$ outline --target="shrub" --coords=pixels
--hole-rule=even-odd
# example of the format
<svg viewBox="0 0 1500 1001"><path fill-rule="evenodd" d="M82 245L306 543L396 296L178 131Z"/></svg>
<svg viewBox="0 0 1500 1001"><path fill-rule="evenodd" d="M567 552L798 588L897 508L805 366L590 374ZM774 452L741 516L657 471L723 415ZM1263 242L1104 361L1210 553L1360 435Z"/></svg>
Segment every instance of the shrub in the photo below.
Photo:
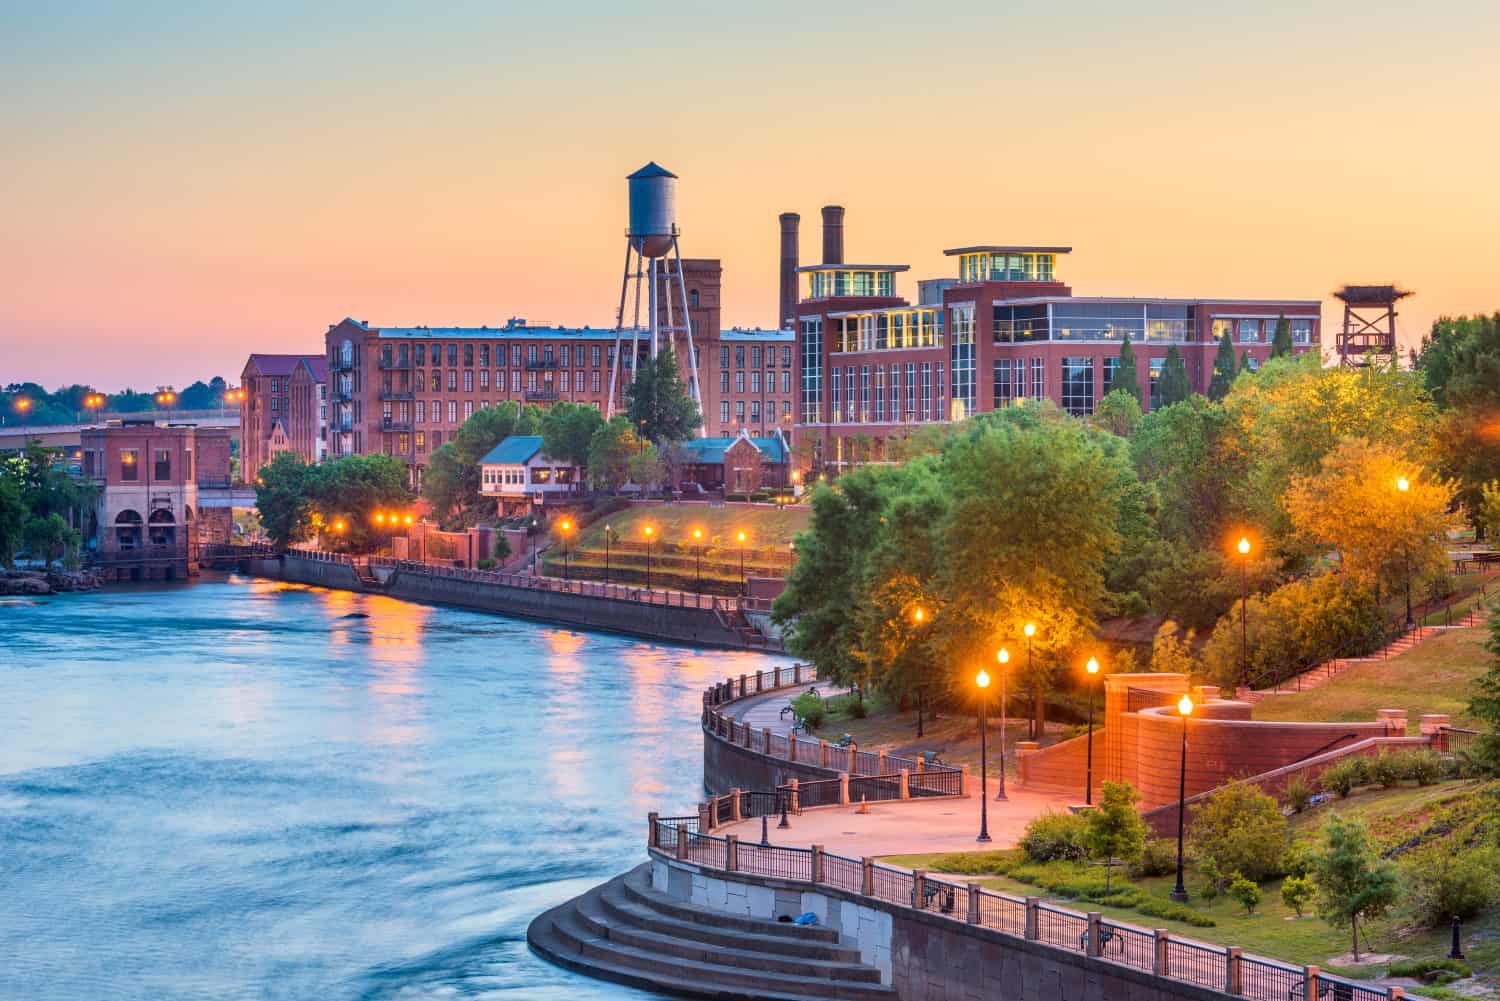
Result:
<svg viewBox="0 0 1500 1001"><path fill-rule="evenodd" d="M1404 777L1415 782L1420 786L1428 786L1438 781L1445 775L1445 764L1441 755L1429 748L1407 752L1402 756Z"/></svg>
<svg viewBox="0 0 1500 1001"><path fill-rule="evenodd" d="M1426 981L1445 982L1458 978L1472 977L1472 970L1463 962L1448 958L1438 959L1430 959L1404 960L1390 964L1388 971L1389 977L1404 977ZM1440 975L1435 979L1434 974Z"/></svg>
<svg viewBox="0 0 1500 1001"><path fill-rule="evenodd" d="M1368 759L1368 775L1371 782L1387 789L1396 786L1404 777L1404 764L1399 754L1387 753Z"/></svg>
<svg viewBox="0 0 1500 1001"><path fill-rule="evenodd" d="M1142 915L1178 921L1196 927L1208 928L1216 926L1216 922L1211 918L1198 912L1187 906L1176 902L1148 896L1137 905L1136 910Z"/></svg>
<svg viewBox="0 0 1500 1001"><path fill-rule="evenodd" d="M1307 877L1313 867L1315 859L1311 846L1307 842L1297 841L1288 847L1281 864L1281 870L1287 876Z"/></svg>
<svg viewBox="0 0 1500 1001"><path fill-rule="evenodd" d="M1227 894L1245 907L1247 914L1253 914L1255 906L1260 903L1262 896L1260 886L1238 873L1234 873L1229 883Z"/></svg>
<svg viewBox="0 0 1500 1001"><path fill-rule="evenodd" d="M1117 858L1129 863L1141 855L1146 834L1145 825L1135 807L1140 797L1131 784L1105 781L1101 788L1101 796L1097 807L1084 816L1086 827L1084 841L1092 856L1105 864L1106 888L1110 885L1113 860Z"/></svg>
<svg viewBox="0 0 1500 1001"><path fill-rule="evenodd" d="M1252 881L1260 881L1279 874L1281 862L1287 848L1287 822L1275 799L1259 789L1243 783L1232 783L1215 791L1193 811L1192 844L1201 868L1206 864L1219 874L1240 873Z"/></svg>
<svg viewBox="0 0 1500 1001"><path fill-rule="evenodd" d="M848 716L854 719L865 719L868 715L868 707L863 697L851 697L845 700L844 707L843 707Z"/></svg>
<svg viewBox="0 0 1500 1001"><path fill-rule="evenodd" d="M1306 876L1289 875L1283 881L1280 892L1281 899L1284 905L1293 909L1299 918L1303 916L1304 909L1314 898L1316 891L1312 881Z"/></svg>
<svg viewBox="0 0 1500 1001"><path fill-rule="evenodd" d="M967 875L998 874L1007 874L1016 866L1018 853L1012 850L952 853L933 860L928 867L932 872Z"/></svg>
<svg viewBox="0 0 1500 1001"><path fill-rule="evenodd" d="M1350 757L1338 762L1322 772L1319 781L1324 790L1336 793L1341 798L1345 798L1355 789L1367 784L1369 780L1368 770L1365 759L1358 757Z"/></svg>
<svg viewBox="0 0 1500 1001"><path fill-rule="evenodd" d="M1302 775L1298 774L1291 777L1287 783L1283 793L1287 805L1295 813L1300 814L1309 806L1314 792L1310 782Z"/></svg>
<svg viewBox="0 0 1500 1001"><path fill-rule="evenodd" d="M1059 860L1082 860L1088 855L1085 839L1087 824L1084 817L1070 813L1048 811L1034 818L1028 823L1020 844L1027 857L1034 862L1047 862Z"/></svg>
<svg viewBox="0 0 1500 1001"><path fill-rule="evenodd" d="M809 691L802 694L791 700L791 705L794 712L800 719L804 721L809 729L818 729L826 719L827 709L825 703L819 695Z"/></svg>
<svg viewBox="0 0 1500 1001"><path fill-rule="evenodd" d="M1141 855L1132 864L1129 870L1130 875L1137 878L1166 876L1175 873L1176 863L1176 845L1173 839L1158 838L1149 840L1143 845Z"/></svg>
<svg viewBox="0 0 1500 1001"><path fill-rule="evenodd" d="M1401 881L1405 891L1403 909L1407 917L1417 926L1430 928L1444 925L1456 916L1462 919L1472 917L1487 909L1496 899L1495 865L1500 861L1491 849L1452 850L1448 844L1437 842L1409 853L1401 863Z"/></svg>
<svg viewBox="0 0 1500 1001"><path fill-rule="evenodd" d="M495 560L486 558L487 559L480 559L477 563L477 569L483 571L492 570L496 565Z"/></svg>

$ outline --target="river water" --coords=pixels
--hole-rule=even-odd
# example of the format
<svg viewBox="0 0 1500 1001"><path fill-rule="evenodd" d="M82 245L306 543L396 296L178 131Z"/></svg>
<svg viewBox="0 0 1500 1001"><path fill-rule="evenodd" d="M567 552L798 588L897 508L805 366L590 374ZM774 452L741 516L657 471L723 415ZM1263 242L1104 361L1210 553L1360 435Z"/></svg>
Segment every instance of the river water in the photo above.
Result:
<svg viewBox="0 0 1500 1001"><path fill-rule="evenodd" d="M234 577L0 604L0 956L0 999L217 999L642 998L648 995L569 974L532 957L524 942L525 925L538 912L642 860L647 810L685 811L702 793L699 692L711 679L771 666L776 658L675 647L388 599Z"/></svg>

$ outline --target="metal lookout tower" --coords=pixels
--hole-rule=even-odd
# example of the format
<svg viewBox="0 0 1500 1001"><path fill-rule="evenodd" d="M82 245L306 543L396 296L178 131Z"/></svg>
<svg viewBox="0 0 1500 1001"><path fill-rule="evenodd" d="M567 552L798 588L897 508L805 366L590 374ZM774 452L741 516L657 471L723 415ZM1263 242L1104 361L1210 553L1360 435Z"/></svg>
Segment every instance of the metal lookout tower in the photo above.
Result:
<svg viewBox="0 0 1500 1001"><path fill-rule="evenodd" d="M606 409L606 420L614 415L622 367L629 369L626 378L633 378L640 357L638 344L641 338L649 335L649 358L656 359L664 342L681 359L686 359L690 398L701 408L698 373L675 215L676 175L652 161L629 176L629 225ZM646 289L648 328L641 328L642 284ZM633 301L632 324L625 325L627 297ZM629 352L621 350L628 330ZM621 365L628 357L628 366Z"/></svg>
<svg viewBox="0 0 1500 1001"><path fill-rule="evenodd" d="M1343 321L1336 340L1336 349L1341 364L1348 366L1363 366L1382 360L1391 361L1396 355L1396 303L1413 293L1392 285L1346 285L1332 294L1344 303Z"/></svg>

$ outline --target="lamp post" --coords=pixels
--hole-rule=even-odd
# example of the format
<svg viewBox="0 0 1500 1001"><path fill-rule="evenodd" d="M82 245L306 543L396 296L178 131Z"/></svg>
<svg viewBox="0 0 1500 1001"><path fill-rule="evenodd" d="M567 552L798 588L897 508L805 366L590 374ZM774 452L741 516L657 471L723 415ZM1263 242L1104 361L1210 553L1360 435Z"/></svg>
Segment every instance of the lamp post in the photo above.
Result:
<svg viewBox="0 0 1500 1001"><path fill-rule="evenodd" d="M96 420L98 413L105 403L105 398L103 394L95 393L90 393L85 395L82 402L86 411L92 411Z"/></svg>
<svg viewBox="0 0 1500 1001"><path fill-rule="evenodd" d="M1183 851L1185 807L1185 777L1187 742L1187 720L1193 709L1193 703L1188 695L1184 694L1176 705L1182 720L1180 777L1179 786L1179 812L1177 830L1176 884L1170 895L1171 900L1181 903L1187 902L1188 896L1184 883Z"/></svg>
<svg viewBox="0 0 1500 1001"><path fill-rule="evenodd" d="M154 401L158 406L164 408L169 414L178 397L173 390L163 388L155 394Z"/></svg>
<svg viewBox="0 0 1500 1001"><path fill-rule="evenodd" d="M916 738L924 738L924 717L925 683L919 680L918 685L918 706L916 730ZM924 625L927 619L927 614L924 608L919 605L912 611L912 617L915 627L920 628Z"/></svg>
<svg viewBox="0 0 1500 1001"><path fill-rule="evenodd" d="M1403 540L1403 569L1405 580L1405 607L1406 615L1405 624L1407 629L1411 630L1414 626L1411 593L1410 551L1407 545ZM1399 493L1406 494L1410 488L1410 483L1404 475L1398 478L1396 485Z"/></svg>
<svg viewBox="0 0 1500 1001"><path fill-rule="evenodd" d="M1240 684L1247 687L1249 682L1248 673L1247 612L1248 591L1247 586L1247 569L1251 545L1248 537L1242 536L1236 547L1241 557L1241 606L1240 613L1241 635L1241 673Z"/></svg>
<svg viewBox="0 0 1500 1001"><path fill-rule="evenodd" d="M1006 783L1007 714L1008 686L1008 665L1010 656L1007 648L1001 647L997 653L1001 686L1000 702L1001 720L999 774L997 800L1007 800Z"/></svg>
<svg viewBox="0 0 1500 1001"><path fill-rule="evenodd" d="M1033 638L1036 632L1036 628L1033 622L1026 622L1023 627L1023 634L1026 640L1027 660L1027 678L1034 677L1032 660L1033 650ZM1031 739L1040 740L1040 735L1037 731L1034 713L1028 725L1028 733Z"/></svg>
<svg viewBox="0 0 1500 1001"><path fill-rule="evenodd" d="M992 840L987 828L987 756L986 733L987 728L986 707L986 693L990 680L988 673L981 668L976 677L976 684L979 690L981 753L981 826L976 842L986 843Z"/></svg>
<svg viewBox="0 0 1500 1001"><path fill-rule="evenodd" d="M739 567L742 583L742 587L748 590L748 584L745 575L745 544L747 540L747 533L741 529L736 536L737 541L739 545Z"/></svg>
<svg viewBox="0 0 1500 1001"><path fill-rule="evenodd" d="M645 570L647 591L651 593L651 547L655 532L654 526L648 524L643 527L643 534L645 539L646 553L646 565Z"/></svg>
<svg viewBox="0 0 1500 1001"><path fill-rule="evenodd" d="M570 580L569 554L568 540L573 526L571 520L564 518L559 525L559 532L562 537L563 543L564 569L564 580Z"/></svg>
<svg viewBox="0 0 1500 1001"><path fill-rule="evenodd" d="M696 587L697 593L702 594L701 562L703 530L696 527L692 530L692 536L695 543L695 565Z"/></svg>
<svg viewBox="0 0 1500 1001"><path fill-rule="evenodd" d="M1100 667L1096 658L1090 657L1085 668L1088 675L1089 701L1088 728L1086 760L1086 787L1085 806L1092 806L1092 752L1095 692L1094 678L1098 675Z"/></svg>

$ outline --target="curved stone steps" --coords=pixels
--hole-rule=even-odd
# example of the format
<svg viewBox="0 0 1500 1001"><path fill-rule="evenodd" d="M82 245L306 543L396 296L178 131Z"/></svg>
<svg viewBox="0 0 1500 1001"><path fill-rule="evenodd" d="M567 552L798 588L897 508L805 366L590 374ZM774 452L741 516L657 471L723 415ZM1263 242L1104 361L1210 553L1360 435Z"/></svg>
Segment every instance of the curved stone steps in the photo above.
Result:
<svg viewBox="0 0 1500 1001"><path fill-rule="evenodd" d="M897 995L879 982L879 971L858 962L857 950L838 944L836 931L727 915L667 898L648 887L650 865L644 865L539 916L528 929L528 944L542 958L579 972L631 986L688 997L735 1001L890 1001Z"/></svg>

